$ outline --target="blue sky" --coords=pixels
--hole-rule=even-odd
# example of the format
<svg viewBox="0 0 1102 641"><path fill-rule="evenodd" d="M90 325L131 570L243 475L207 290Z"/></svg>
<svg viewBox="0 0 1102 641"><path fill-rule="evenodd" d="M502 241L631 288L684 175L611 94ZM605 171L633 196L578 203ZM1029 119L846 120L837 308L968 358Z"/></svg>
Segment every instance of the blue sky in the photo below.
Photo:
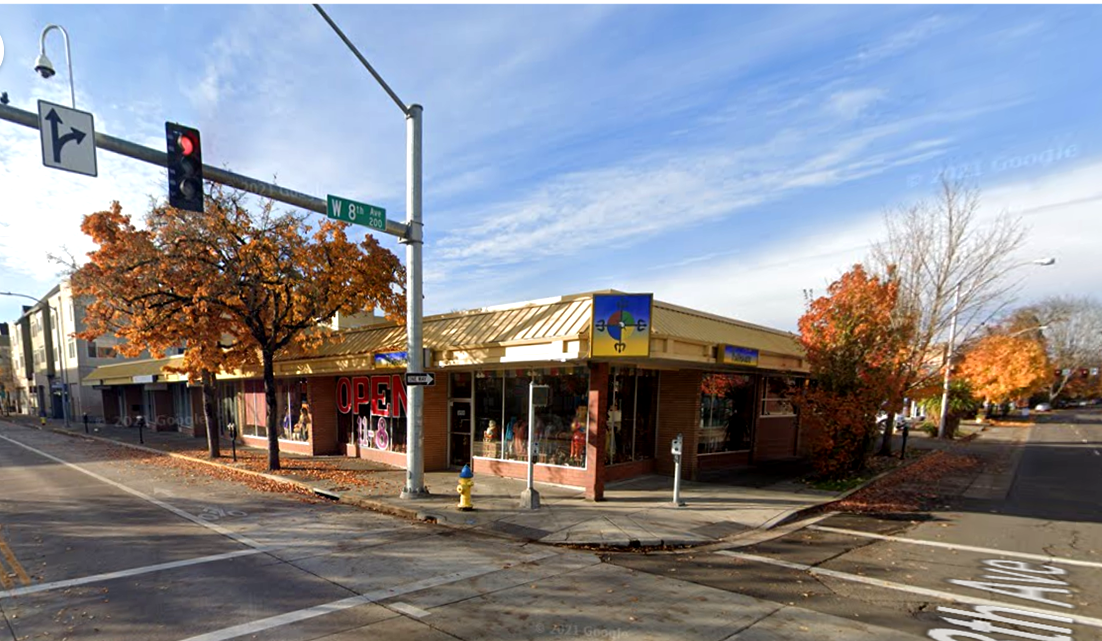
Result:
<svg viewBox="0 0 1102 641"><path fill-rule="evenodd" d="M883 235L882 211L932 194L931 180L940 170L971 171L983 192L986 212L1017 211L1032 228L1021 258L1056 255L1058 264L1024 276L1022 302L1052 293L1097 294L1101 288L1094 258L1102 233L1098 204L1102 203L1102 41L1102 9L1090 6L331 6L327 9L404 101L424 105L425 311L433 313L611 287L655 294L659 299L785 329L794 329L807 287L820 292ZM205 162L316 195L334 194L384 206L390 218L404 219L405 125L402 115L311 7L307 6L1 6L0 34L6 46L0 82L16 107L35 112L38 98L69 103L61 38L52 33L47 49L60 74L45 82L31 70L43 25L61 23L72 37L78 107L95 112L97 130L162 149L165 120L187 123L202 130ZM56 280L46 254L65 247L77 254L90 249L78 230L80 217L119 199L134 216L165 193L164 171L101 151L97 179L44 169L36 131L0 121L0 289L43 295ZM0 320L19 316L19 300L0 297ZM404 249L387 236L383 242L404 257Z"/></svg>

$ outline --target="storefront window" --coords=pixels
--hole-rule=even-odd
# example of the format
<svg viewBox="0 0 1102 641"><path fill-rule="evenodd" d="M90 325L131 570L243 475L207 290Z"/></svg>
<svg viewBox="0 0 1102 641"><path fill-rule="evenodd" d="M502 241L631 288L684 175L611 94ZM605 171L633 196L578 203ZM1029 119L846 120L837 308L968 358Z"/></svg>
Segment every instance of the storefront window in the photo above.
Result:
<svg viewBox="0 0 1102 641"><path fill-rule="evenodd" d="M748 375L720 373L704 374L701 385L701 422L697 450L699 454L741 451L750 450L752 442L753 414L755 407L754 378Z"/></svg>
<svg viewBox="0 0 1102 641"><path fill-rule="evenodd" d="M764 385L761 416L765 417L788 416L795 416L795 411L792 396L796 390L796 380L789 377L767 377L765 387Z"/></svg>
<svg viewBox="0 0 1102 641"><path fill-rule="evenodd" d="M533 382L550 387L549 404L535 409L534 444L536 463L585 467L586 426L588 419L588 371L584 368L565 368L561 369L491 371L475 373L475 456L526 462L529 432L528 419L529 383Z"/></svg>
<svg viewBox="0 0 1102 641"><path fill-rule="evenodd" d="M357 443L362 448L405 453L407 436L406 413L407 409L406 390L402 374L378 374L370 376L340 377L337 382L338 431L347 438L349 443Z"/></svg>
<svg viewBox="0 0 1102 641"><path fill-rule="evenodd" d="M607 463L612 464L623 463L654 458L655 444L655 424L657 413L658 373L653 371L614 367L609 378L606 447Z"/></svg>
<svg viewBox="0 0 1102 641"><path fill-rule="evenodd" d="M305 379L295 380L277 380L277 410L280 417L279 438L284 440L303 441L308 441L312 422L307 393L307 383Z"/></svg>

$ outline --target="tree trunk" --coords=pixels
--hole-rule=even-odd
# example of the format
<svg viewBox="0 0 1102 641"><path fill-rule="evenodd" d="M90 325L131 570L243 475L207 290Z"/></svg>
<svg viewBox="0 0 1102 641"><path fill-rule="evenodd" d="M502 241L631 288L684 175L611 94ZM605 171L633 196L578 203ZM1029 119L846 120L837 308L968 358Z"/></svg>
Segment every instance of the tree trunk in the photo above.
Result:
<svg viewBox="0 0 1102 641"><path fill-rule="evenodd" d="M274 374L274 353L266 350L262 350L263 371L267 412L268 467L270 471L280 470L279 447L278 438L279 418L277 414L276 384Z"/></svg>
<svg viewBox="0 0 1102 641"><path fill-rule="evenodd" d="M215 374L206 370L202 375L202 401L208 441L209 455L212 459L220 458L220 432L214 404L216 399Z"/></svg>
<svg viewBox="0 0 1102 641"><path fill-rule="evenodd" d="M891 441L894 430L895 421L897 414L894 412L890 412L888 417L878 453L879 456L890 456L892 452Z"/></svg>

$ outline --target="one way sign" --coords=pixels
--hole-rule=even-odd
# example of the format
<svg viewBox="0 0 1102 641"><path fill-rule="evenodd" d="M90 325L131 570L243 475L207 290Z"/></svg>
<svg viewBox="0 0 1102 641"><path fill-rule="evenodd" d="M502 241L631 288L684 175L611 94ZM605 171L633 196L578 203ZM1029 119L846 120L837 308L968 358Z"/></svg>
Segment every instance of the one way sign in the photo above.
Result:
<svg viewBox="0 0 1102 641"><path fill-rule="evenodd" d="M93 114L40 100L38 102L40 136L42 147L44 165L50 167L96 177L97 170L94 125Z"/></svg>
<svg viewBox="0 0 1102 641"><path fill-rule="evenodd" d="M405 379L406 385L413 386L413 385L430 386L434 386L435 378L435 374L430 372L422 373L409 372L405 374Z"/></svg>

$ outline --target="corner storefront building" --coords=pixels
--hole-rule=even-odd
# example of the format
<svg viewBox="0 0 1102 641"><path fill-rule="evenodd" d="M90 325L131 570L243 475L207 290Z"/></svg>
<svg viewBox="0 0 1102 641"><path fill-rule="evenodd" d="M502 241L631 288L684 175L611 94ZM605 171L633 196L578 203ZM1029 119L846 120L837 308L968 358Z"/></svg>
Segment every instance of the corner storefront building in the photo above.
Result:
<svg viewBox="0 0 1102 641"><path fill-rule="evenodd" d="M424 458L426 471L456 469L469 462L476 473L525 478L529 420L536 454L535 480L585 488L587 497L600 501L606 483L652 473L673 475L672 439L683 435L683 476L694 480L718 471L803 455L807 437L801 433L790 395L807 379L807 363L795 335L655 300L651 296L610 290L424 317L425 368L436 376L424 395ZM403 468L406 462L405 327L379 319L375 324L342 331L313 352L285 355L275 363L281 451L365 458ZM181 375L165 372L180 356L98 367L82 383L102 390L106 421L127 423L141 414L152 429L174 429L205 437L198 387L191 389ZM236 425L245 444L265 447L267 418L263 384L258 375L234 373L220 376L218 410L221 431ZM539 386L543 398L531 417L528 410L531 384Z"/></svg>

